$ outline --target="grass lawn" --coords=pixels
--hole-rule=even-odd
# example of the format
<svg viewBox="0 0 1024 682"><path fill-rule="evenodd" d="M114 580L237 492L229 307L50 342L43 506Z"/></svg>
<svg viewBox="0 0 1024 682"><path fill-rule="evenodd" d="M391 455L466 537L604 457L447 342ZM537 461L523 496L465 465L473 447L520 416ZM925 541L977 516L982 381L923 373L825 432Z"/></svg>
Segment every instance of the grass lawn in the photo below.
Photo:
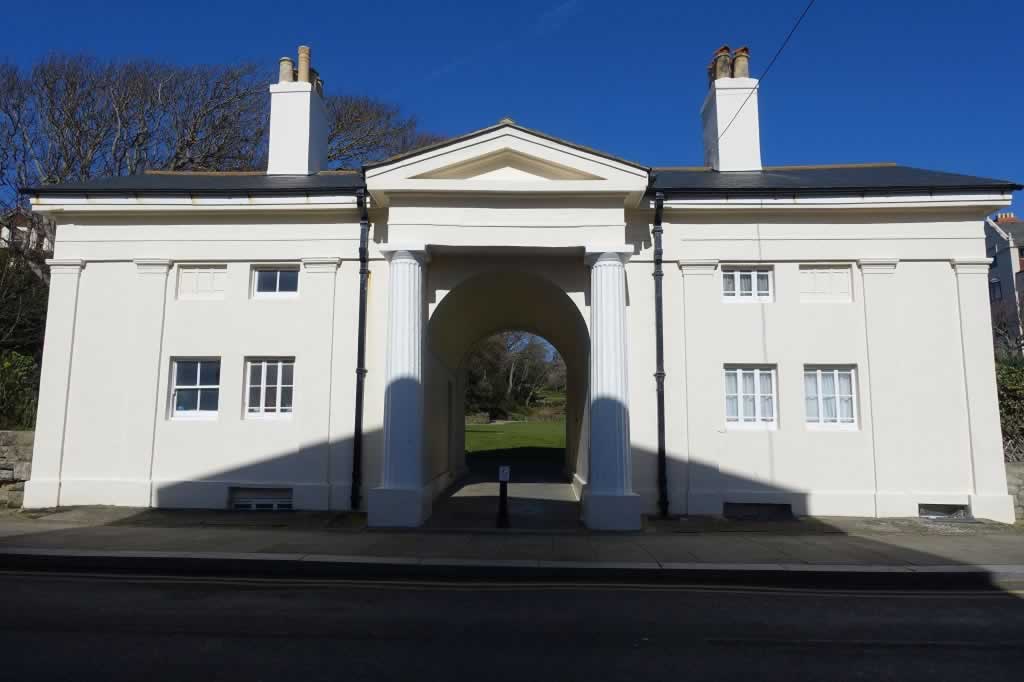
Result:
<svg viewBox="0 0 1024 682"><path fill-rule="evenodd" d="M565 448L565 419L553 421L519 422L499 424L466 424L465 443L467 452L476 452L517 448Z"/></svg>

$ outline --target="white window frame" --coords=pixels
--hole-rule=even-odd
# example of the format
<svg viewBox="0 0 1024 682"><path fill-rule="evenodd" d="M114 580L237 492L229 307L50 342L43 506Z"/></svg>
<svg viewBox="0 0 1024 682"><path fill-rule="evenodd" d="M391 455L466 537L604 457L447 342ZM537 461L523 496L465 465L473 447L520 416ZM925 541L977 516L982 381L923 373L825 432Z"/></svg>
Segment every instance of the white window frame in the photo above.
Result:
<svg viewBox="0 0 1024 682"><path fill-rule="evenodd" d="M299 281L301 278L301 268L296 264L264 264L260 265L254 265L251 270L250 294L252 298L265 299L271 299L294 298L298 296L301 285ZM259 272L274 271L278 273L275 281L278 288L280 287L280 272L285 271L297 272L296 292L283 292L279 291L265 292L258 291L258 282Z"/></svg>
<svg viewBox="0 0 1024 682"><path fill-rule="evenodd" d="M169 414L171 419L180 420L209 420L216 419L219 412L221 387L219 380L216 385L199 383L202 375L201 364L215 362L221 365L221 357L172 357L171 364ZM185 362L197 362L197 376L195 385L178 385L178 364ZM177 410L177 393L179 389L184 390L198 390L197 410ZM218 410L204 410L200 409L203 390L207 391L216 390L218 395ZM218 368L218 377L220 372Z"/></svg>
<svg viewBox="0 0 1024 682"><path fill-rule="evenodd" d="M265 357L252 357L246 358L244 370L245 374L244 414L246 419L290 419L294 413L295 399L295 357ZM276 383L272 385L276 390L276 406L274 410L268 411L265 406L267 388L266 377L267 364L277 364L277 376ZM254 406L251 400L251 390L254 386L252 382L252 369L254 365L260 365L259 404ZM281 409L281 397L283 388L289 388L292 392L291 404L287 411ZM292 383L284 383L283 371L284 365L292 365Z"/></svg>
<svg viewBox="0 0 1024 682"><path fill-rule="evenodd" d="M209 270L223 272L225 286L227 282L227 268L226 264L220 263L181 263L176 266L177 275L176 278L176 298L179 300L222 300L226 297L224 288L220 292L202 293L182 292L182 276L186 271Z"/></svg>
<svg viewBox="0 0 1024 682"><path fill-rule="evenodd" d="M859 429L859 421L857 376L856 367L851 365L806 365L803 373L804 411L804 420L808 430L844 431L854 431ZM822 390L822 374L832 374L833 380L834 392L831 397L836 401L836 422L824 421L824 402L826 398ZM810 398L807 394L806 376L811 373L815 374L817 410L817 420L811 420L807 413L807 402ZM841 413L839 401L844 398L850 399L852 407L852 421L841 421ZM850 373L851 394L843 394L839 392L839 373Z"/></svg>
<svg viewBox="0 0 1024 682"><path fill-rule="evenodd" d="M721 269L721 298L724 303L769 303L774 301L774 267L770 266L735 265L724 265ZM751 293L748 297L741 294L741 282L743 275L749 275L751 279ZM767 273L768 286L767 291L761 292L757 285L758 273ZM728 293L726 289L726 281L731 277L734 287L732 293Z"/></svg>
<svg viewBox="0 0 1024 682"><path fill-rule="evenodd" d="M777 366L725 365L722 371L725 420L727 430L776 430L779 418L778 381ZM772 391L771 396L761 393L761 376L766 373L770 374ZM743 392L743 376L748 373L753 375L754 385L754 394L748 394ZM771 397L772 416L769 420L763 416L762 398ZM728 377L729 373L736 373L737 391L734 395L728 392ZM744 409L744 397L754 397L754 415L748 415ZM734 419L729 417L728 402L730 397L736 398L737 415Z"/></svg>

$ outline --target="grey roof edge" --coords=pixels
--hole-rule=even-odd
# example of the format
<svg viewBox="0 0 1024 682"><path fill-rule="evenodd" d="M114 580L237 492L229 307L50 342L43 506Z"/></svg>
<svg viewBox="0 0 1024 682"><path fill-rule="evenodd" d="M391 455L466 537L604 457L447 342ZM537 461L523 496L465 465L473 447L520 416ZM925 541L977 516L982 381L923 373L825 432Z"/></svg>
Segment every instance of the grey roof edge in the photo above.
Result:
<svg viewBox="0 0 1024 682"><path fill-rule="evenodd" d="M702 167L672 168L653 168L648 193L660 192L668 196L747 196L843 196L873 194L947 194L957 192L1011 192L1021 190L1024 186L1011 181L985 178L886 163L882 164L855 164L820 166L785 166L765 167L762 172L740 172L718 173Z"/></svg>
<svg viewBox="0 0 1024 682"><path fill-rule="evenodd" d="M241 173L150 173L138 175L108 177L87 181L20 187L19 193L35 196L83 196L92 197L115 196L187 196L206 197L231 196L274 196L353 195L366 186L361 171L342 172L330 171L311 175L276 175Z"/></svg>

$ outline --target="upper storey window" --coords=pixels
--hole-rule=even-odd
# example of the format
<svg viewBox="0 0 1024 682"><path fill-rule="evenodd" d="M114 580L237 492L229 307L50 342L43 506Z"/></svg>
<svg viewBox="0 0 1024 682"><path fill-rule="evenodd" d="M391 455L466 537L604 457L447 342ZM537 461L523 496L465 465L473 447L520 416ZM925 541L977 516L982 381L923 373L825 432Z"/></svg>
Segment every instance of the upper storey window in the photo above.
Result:
<svg viewBox="0 0 1024 682"><path fill-rule="evenodd" d="M751 302L758 301L763 302L770 301L773 296L773 272L771 268L741 268L723 267L722 272L722 292L723 300L731 302Z"/></svg>
<svg viewBox="0 0 1024 682"><path fill-rule="evenodd" d="M261 266L253 268L253 297L260 297L296 296L298 291L299 270L297 266Z"/></svg>

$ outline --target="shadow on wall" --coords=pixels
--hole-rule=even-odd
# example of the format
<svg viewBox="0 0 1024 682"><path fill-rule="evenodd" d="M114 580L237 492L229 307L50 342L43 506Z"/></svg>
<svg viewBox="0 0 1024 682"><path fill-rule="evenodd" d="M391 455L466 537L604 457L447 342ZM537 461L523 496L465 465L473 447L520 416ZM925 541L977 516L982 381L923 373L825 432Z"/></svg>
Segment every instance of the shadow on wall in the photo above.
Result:
<svg viewBox="0 0 1024 682"><path fill-rule="evenodd" d="M392 532L380 528L366 535L362 522L344 513L314 516L281 512L225 512L231 486L285 488L293 484L288 481L268 478L268 473L290 468L302 456L301 452L272 457L243 467L213 473L199 481L170 484L156 491L157 502L191 497L196 483L219 490L219 505L198 505L221 511L212 520L209 513L140 511L108 521L98 520L92 525L157 528L208 529L190 539L191 532L129 537L133 550L223 551L223 546L213 546L218 540L216 526L274 528L273 533L250 536L265 545L253 548L252 540L228 535L235 551L270 551L286 543L291 553L324 553L325 536L314 532L330 530L330 545L351 554L380 552L381 543L399 542L398 536L410 537L406 529ZM717 533L719 540L728 535L728 546L718 541L711 550L707 537L676 520L677 527L657 523L655 533L645 532L610 536L586 533L588 552L612 552L624 542L649 545L661 560L682 561L688 553L704 561L800 562L800 554L815 553L814 561L849 565L874 556L898 556L901 562L920 565L950 565L951 560L907 547L896 548L881 541L858 535L853 559L849 542L838 547L823 534L842 535L845 531L822 520L809 531L806 524L765 524L773 539L768 543L759 542L757 528L750 524L726 529L741 532ZM545 499L542 495L532 496L528 475L517 494L520 506L512 505L512 528L557 533L580 533L578 503ZM55 548L81 546L80 528L63 528L0 538L0 547L46 546ZM452 525L437 525L431 520L413 544L435 557L442 547L451 547ZM726 490L771 490L797 500L799 493L721 473L718 479ZM799 552L791 558L780 559L772 546L782 544ZM496 511L496 497L483 494L474 503ZM493 481L493 466L485 463L474 467L484 478ZM1002 590L980 573L974 586ZM556 548L563 543L536 539L533 545ZM710 560L702 552L725 552L728 556ZM430 550L432 537L446 537L436 549ZM633 454L642 460L652 456L651 452L640 451ZM777 538L797 534L818 536L801 538ZM466 546L469 550L481 541L479 536ZM494 543L510 537L489 535ZM460 521L458 509L448 520ZM302 534L289 535L289 529L302 530ZM606 538L611 542L605 547L601 538Z"/></svg>

